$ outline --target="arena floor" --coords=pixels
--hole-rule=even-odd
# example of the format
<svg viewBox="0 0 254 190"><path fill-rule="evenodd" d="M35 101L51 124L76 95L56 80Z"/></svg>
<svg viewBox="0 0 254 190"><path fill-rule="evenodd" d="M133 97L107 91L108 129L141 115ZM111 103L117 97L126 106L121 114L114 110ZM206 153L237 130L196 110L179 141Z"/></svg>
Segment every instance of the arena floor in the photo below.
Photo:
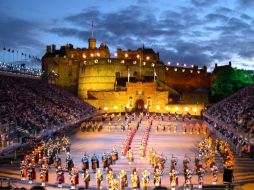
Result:
<svg viewBox="0 0 254 190"><path fill-rule="evenodd" d="M172 132L162 131L156 132L154 127L151 130L148 142L147 155L150 148L155 149L157 153L162 153L167 157L166 168L162 180L162 186L170 187L168 174L169 170L171 157L173 156L178 158L178 162L177 166L180 172L179 182L179 186L182 186L184 182L183 171L183 166L182 162L185 155L189 156L191 159L191 167L194 171L194 158L197 151L197 144L206 136L203 134L184 134L182 131L182 121L163 121L167 124L177 123L178 129L176 133ZM104 152L110 152L115 146L120 154L121 150L121 145L127 134L128 130L122 132L118 124L116 129L114 126L109 132L107 125L109 121L105 121L103 130L99 132L83 132L79 131L71 135L70 134L71 144L71 154L75 165L81 168L81 158L85 152L91 156L95 153L100 159ZM117 177L119 172L122 168L127 171L129 183L129 188L131 185L130 178L130 174L133 168L138 168L140 176L145 168L149 170L151 174L150 179L151 190L153 186L153 169L149 164L148 158L140 159L139 153L140 143L144 133L145 128L144 126L146 121L144 120L141 125L134 138L131 147L134 154L134 162L129 166L127 159L120 157L116 164L111 166ZM19 172L18 168L13 167L1 167L0 170L1 176L7 176L12 178L19 179ZM52 165L49 175L49 184L47 189L59 189L55 187L56 177L54 168ZM220 170L218 184L222 184L222 160L217 157L215 158ZM204 184L212 184L212 176L209 170L204 177ZM92 190L96 187L95 182L95 176L91 171L91 180L90 185ZM64 189L70 189L70 182L68 174L65 172L65 179L66 185ZM12 184L21 187L29 187L26 181L22 183L17 181ZM79 177L79 186L84 186L84 183L82 179L82 175L80 172ZM198 178L195 174L192 179L192 184L198 184ZM62 161L65 160L66 156L65 152L61 152L61 157ZM113 121L112 124L116 123L119 124L123 122L124 118L119 121ZM196 120L186 121L186 123L196 123ZM34 184L40 184L40 180L38 177ZM106 189L106 185L104 181L103 185L103 189ZM105 170L104 172L104 179L106 179ZM38 168L37 170L37 177L38 175ZM101 161L100 166L101 168Z"/></svg>

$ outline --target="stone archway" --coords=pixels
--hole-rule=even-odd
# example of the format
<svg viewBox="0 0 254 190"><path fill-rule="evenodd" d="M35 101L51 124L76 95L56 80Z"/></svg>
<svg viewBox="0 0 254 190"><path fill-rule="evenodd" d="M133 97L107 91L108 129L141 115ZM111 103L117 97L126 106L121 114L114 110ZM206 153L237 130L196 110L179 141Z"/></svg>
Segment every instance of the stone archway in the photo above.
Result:
<svg viewBox="0 0 254 190"><path fill-rule="evenodd" d="M135 104L135 110L138 111L144 111L144 100L140 99L138 99Z"/></svg>

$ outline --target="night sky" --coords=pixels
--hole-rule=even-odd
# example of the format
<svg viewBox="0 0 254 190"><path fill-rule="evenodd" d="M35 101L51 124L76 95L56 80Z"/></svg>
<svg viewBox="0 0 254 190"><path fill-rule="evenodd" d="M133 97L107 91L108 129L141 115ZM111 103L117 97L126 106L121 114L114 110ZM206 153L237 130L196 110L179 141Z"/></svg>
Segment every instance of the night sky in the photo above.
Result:
<svg viewBox="0 0 254 190"><path fill-rule="evenodd" d="M189 65L194 64L201 66L207 65L211 70L216 62L220 65L227 64L230 59L234 67L249 69L254 69L254 0L134 0L53 0L0 0L0 42L1 52L3 47L15 49L35 55L42 56L45 51L45 46L49 44L56 44L57 48L67 43L71 43L76 47L87 47L87 40L91 35L91 24L94 20L94 36L97 40L97 46L102 42L108 45L113 56L117 48L128 49L136 49L143 46L152 48L160 53L161 58L166 64L169 60L174 66L178 61L181 65L185 64Z"/></svg>

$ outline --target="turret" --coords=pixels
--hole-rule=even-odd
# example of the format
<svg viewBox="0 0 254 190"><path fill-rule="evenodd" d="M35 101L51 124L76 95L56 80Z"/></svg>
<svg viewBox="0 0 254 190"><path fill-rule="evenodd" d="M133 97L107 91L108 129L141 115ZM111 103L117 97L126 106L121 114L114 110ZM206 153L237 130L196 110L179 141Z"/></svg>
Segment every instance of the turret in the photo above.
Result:
<svg viewBox="0 0 254 190"><path fill-rule="evenodd" d="M94 38L89 38L88 41L88 45L89 49L95 49L96 47L96 39Z"/></svg>

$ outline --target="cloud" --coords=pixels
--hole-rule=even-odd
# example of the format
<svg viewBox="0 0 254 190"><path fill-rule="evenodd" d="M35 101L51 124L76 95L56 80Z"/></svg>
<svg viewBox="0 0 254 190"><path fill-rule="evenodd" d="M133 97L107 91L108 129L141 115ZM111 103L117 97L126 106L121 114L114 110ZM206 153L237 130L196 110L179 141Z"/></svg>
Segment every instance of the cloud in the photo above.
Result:
<svg viewBox="0 0 254 190"><path fill-rule="evenodd" d="M46 31L62 37L67 36L75 37L83 41L87 41L91 32L91 21L94 20L94 33L97 41L105 43L114 51L116 48L129 49L137 49L144 43L146 47L152 47L156 52L160 52L160 57L166 62L169 60L175 63L177 62L189 64L195 64L201 66L212 66L216 61L221 62L230 60L233 54L238 54L243 57L250 58L254 56L252 51L253 43L253 28L251 22L252 17L245 13L234 14L237 12L231 8L220 6L216 6L207 13L198 11L200 6L215 5L219 1L213 0L204 1L192 0L191 3L196 6L191 9L187 6L183 6L173 10L165 8L162 12L156 13L152 10L139 4L128 6L122 9L111 12L104 12L97 8L89 9L91 8L84 9L79 13L64 17L62 21L67 23L68 27L52 27ZM246 38L247 34L251 37Z"/></svg>
<svg viewBox="0 0 254 190"><path fill-rule="evenodd" d="M252 0L238 0L238 5L239 3L240 7L247 8L253 7L254 5L254 1Z"/></svg>
<svg viewBox="0 0 254 190"><path fill-rule="evenodd" d="M38 30L36 29L40 28L39 23L37 25L37 23L21 19L4 14L0 13L0 22L1 30L0 41L4 46L17 49L21 48L25 48L29 49L35 48L42 47L43 44L38 40L38 33L37 35Z"/></svg>
<svg viewBox="0 0 254 190"><path fill-rule="evenodd" d="M196 6L201 7L209 6L214 4L218 1L216 0L191 0L191 3Z"/></svg>

